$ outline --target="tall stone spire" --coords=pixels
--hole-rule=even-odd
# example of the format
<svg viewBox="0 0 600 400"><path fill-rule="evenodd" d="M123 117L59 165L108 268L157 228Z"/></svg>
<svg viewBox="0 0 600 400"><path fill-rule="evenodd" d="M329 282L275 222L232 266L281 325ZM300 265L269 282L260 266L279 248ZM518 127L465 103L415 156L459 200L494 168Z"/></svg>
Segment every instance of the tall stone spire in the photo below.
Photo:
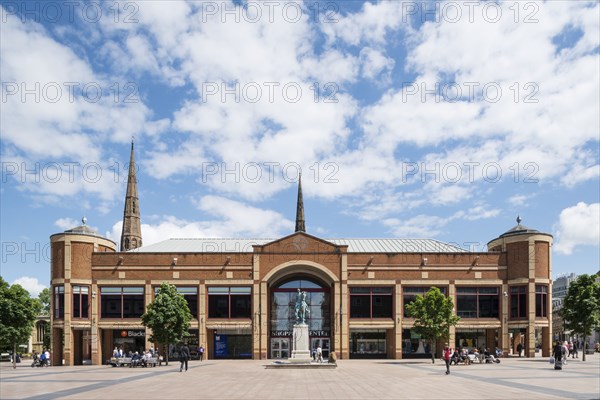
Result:
<svg viewBox="0 0 600 400"><path fill-rule="evenodd" d="M142 239L138 195L137 186L136 169L134 161L134 144L132 139L128 176L126 195L125 200L123 220L121 240L121 251L126 251L137 248L142 246Z"/></svg>
<svg viewBox="0 0 600 400"><path fill-rule="evenodd" d="M295 231L297 232L302 231L300 232L305 232L305 227L304 210L302 190L301 181L301 174L299 174L298 191L297 201L296 222Z"/></svg>

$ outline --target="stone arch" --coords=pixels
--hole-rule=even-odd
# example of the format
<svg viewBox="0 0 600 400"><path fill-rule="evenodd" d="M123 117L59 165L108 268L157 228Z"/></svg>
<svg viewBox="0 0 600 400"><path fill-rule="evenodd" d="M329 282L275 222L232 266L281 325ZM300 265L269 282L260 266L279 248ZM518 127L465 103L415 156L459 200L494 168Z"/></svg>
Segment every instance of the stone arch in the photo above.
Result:
<svg viewBox="0 0 600 400"><path fill-rule="evenodd" d="M339 281L338 277L325 267L323 265L307 260L296 260L292 261L286 262L277 266L266 275L262 280L270 284L282 279L288 275L293 275L299 272L293 267L303 267L302 272L308 275L313 275L329 285Z"/></svg>

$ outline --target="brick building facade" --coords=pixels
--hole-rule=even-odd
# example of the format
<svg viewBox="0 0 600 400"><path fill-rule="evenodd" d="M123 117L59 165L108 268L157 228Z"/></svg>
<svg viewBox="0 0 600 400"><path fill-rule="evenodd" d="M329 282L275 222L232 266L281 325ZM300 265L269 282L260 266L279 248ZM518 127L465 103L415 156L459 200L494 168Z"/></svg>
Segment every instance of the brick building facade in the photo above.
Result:
<svg viewBox="0 0 600 400"><path fill-rule="evenodd" d="M162 282L171 282L186 299L193 316L187 340L193 349L201 343L206 347L208 358L278 359L290 357L295 293L299 287L307 293L310 307L309 332L312 346L321 345L326 353L334 350L339 358L371 358L394 359L427 356L433 349L412 330L415 321L405 315L404 305L434 286L452 298L461 321L449 332L452 346L500 348L507 354L515 354L518 343L523 345L525 356L532 357L539 348L544 356L550 355L552 335L551 235L522 226L519 218L515 227L489 242L487 252L470 252L439 241L424 239L324 239L305 233L301 190L299 185L296 232L282 238L254 240L246 239L171 239L144 247L129 246L130 250L118 252L116 243L97 234L85 225L51 236L53 365L76 365L85 363L102 364L117 345L132 351L150 348L149 332L141 323L140 316ZM126 205L123 219L139 217L139 202L134 209ZM137 188L131 192L128 185L127 200L137 202ZM141 245L141 231L131 236Z"/></svg>

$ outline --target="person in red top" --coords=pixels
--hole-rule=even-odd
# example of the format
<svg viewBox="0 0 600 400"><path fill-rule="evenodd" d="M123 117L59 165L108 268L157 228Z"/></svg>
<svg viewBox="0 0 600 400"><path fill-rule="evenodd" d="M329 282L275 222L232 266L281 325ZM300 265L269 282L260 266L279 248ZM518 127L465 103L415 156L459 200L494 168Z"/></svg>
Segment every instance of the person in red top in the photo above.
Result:
<svg viewBox="0 0 600 400"><path fill-rule="evenodd" d="M452 353L450 348L447 346L444 347L443 356L446 366L446 375L450 374L450 362Z"/></svg>

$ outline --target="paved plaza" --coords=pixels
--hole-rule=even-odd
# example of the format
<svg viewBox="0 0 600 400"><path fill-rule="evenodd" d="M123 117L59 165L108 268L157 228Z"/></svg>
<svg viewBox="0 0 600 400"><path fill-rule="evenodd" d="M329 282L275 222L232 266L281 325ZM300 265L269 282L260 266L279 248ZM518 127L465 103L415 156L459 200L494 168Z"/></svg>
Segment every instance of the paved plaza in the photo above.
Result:
<svg viewBox="0 0 600 400"><path fill-rule="evenodd" d="M575 359L560 371L555 371L545 358L518 358L502 359L501 364L481 364L453 366L449 376L444 375L445 367L439 360L433 365L425 360L339 360L337 369L287 369L277 370L264 368L270 362L244 360L191 362L189 371L180 373L178 362L154 368L113 368L109 366L93 366L30 368L26 360L14 370L8 363L0 363L0 398L4 400L13 399L313 399L577 399L600 399L600 355L589 355L586 362Z"/></svg>

